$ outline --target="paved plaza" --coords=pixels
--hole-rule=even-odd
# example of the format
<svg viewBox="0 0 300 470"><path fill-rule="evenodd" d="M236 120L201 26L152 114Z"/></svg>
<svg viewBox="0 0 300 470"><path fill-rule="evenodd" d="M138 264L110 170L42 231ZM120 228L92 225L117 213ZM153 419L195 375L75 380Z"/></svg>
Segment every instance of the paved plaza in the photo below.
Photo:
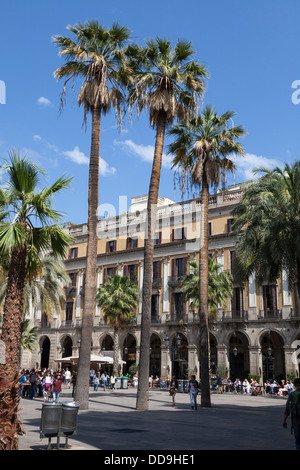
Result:
<svg viewBox="0 0 300 470"><path fill-rule="evenodd" d="M101 389L95 393L91 387L89 409L79 411L77 435L69 437L69 450L102 450L106 451L129 450L151 450L155 451L182 450L294 450L294 438L290 432L290 420L287 429L282 428L282 419L286 399L277 397L251 396L227 394L212 394L212 408L206 409L198 406L198 410L190 410L188 394L176 393L176 408L172 407L169 392L161 390L150 390L150 410L146 412L136 411L136 390L132 388L105 392ZM40 439L39 431L42 405L42 397L32 400L22 399L20 405L20 414L26 433L19 438L19 450L47 450L48 439ZM64 388L59 401L72 400L70 390ZM61 438L61 449L64 447L65 439ZM56 446L56 439L52 438L52 446Z"/></svg>

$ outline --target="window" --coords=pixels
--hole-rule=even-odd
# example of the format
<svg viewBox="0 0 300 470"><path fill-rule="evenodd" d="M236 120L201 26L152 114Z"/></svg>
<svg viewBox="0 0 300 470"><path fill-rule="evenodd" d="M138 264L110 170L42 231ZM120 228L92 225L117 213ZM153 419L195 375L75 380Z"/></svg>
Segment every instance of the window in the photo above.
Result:
<svg viewBox="0 0 300 470"><path fill-rule="evenodd" d="M182 240L186 240L187 236L187 231L186 227L180 227L182 228L173 229L172 232L172 241Z"/></svg>
<svg viewBox="0 0 300 470"><path fill-rule="evenodd" d="M125 265L124 270L124 276L127 276L132 282L137 283L138 275L138 266L137 264L134 264L130 265Z"/></svg>
<svg viewBox="0 0 300 470"><path fill-rule="evenodd" d="M232 218L228 219L227 220L227 233L231 233L233 230L233 225L234 219Z"/></svg>
<svg viewBox="0 0 300 470"><path fill-rule="evenodd" d="M116 250L116 240L111 240L113 241L107 241L106 244L106 253L115 252Z"/></svg>
<svg viewBox="0 0 300 470"><path fill-rule="evenodd" d="M172 313L174 317L175 315L175 319L179 319L181 318L185 315L186 311L186 307L185 294L181 293L174 293L172 296Z"/></svg>
<svg viewBox="0 0 300 470"><path fill-rule="evenodd" d="M133 249L138 247L138 237L128 237L127 240L127 244L126 248L129 249Z"/></svg>
<svg viewBox="0 0 300 470"><path fill-rule="evenodd" d="M172 274L173 280L177 280L181 277L186 275L187 258L186 257L184 258L176 258L172 260Z"/></svg>
<svg viewBox="0 0 300 470"><path fill-rule="evenodd" d="M157 261L153 262L153 280L156 280L161 279L161 261Z"/></svg>
<svg viewBox="0 0 300 470"><path fill-rule="evenodd" d="M71 287L76 287L77 273L69 273L70 281L71 279L70 286Z"/></svg>
<svg viewBox="0 0 300 470"><path fill-rule="evenodd" d="M208 236L211 236L212 234L212 222L208 222Z"/></svg>
<svg viewBox="0 0 300 470"><path fill-rule="evenodd" d="M104 267L103 279L103 283L106 283L108 280L108 278L114 276L116 272L116 267L106 267L105 269Z"/></svg>
<svg viewBox="0 0 300 470"><path fill-rule="evenodd" d="M74 259L78 257L78 247L72 247L71 249L70 247L69 254L69 259Z"/></svg>
<svg viewBox="0 0 300 470"><path fill-rule="evenodd" d="M159 295L152 295L151 300L151 317L153 318L157 318L159 315Z"/></svg>
<svg viewBox="0 0 300 470"><path fill-rule="evenodd" d="M154 241L154 245L158 245L161 244L162 234L161 232L156 232L155 234Z"/></svg>
<svg viewBox="0 0 300 470"><path fill-rule="evenodd" d="M73 313L73 304L75 303L71 302L67 302L66 305L66 321L72 321Z"/></svg>

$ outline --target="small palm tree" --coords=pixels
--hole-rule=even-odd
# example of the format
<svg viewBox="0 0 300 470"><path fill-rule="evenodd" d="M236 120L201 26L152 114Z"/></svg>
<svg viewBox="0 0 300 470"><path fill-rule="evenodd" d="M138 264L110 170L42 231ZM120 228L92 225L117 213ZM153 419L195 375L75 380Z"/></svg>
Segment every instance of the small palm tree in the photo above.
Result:
<svg viewBox="0 0 300 470"><path fill-rule="evenodd" d="M222 271L222 265L216 262L216 258L208 258L208 311L211 318L215 316L218 310L219 304L224 310L226 307L226 303L228 298L232 297L233 290L232 287L232 275L226 271ZM182 284L182 288L188 300L191 300L190 306L193 311L199 310L199 268L196 262L193 261L189 263L190 265L190 273L184 277Z"/></svg>
<svg viewBox="0 0 300 470"><path fill-rule="evenodd" d="M78 367L77 384L75 398L80 404L82 409L88 409L90 356L91 350L93 318L96 288L97 239L99 188L99 162L101 117L107 113L113 105L117 113L119 121L121 121L123 111L124 97L122 70L122 50L131 35L128 28L115 24L109 29L105 28L97 21L87 21L86 25L79 23L74 26L68 26L68 30L74 35L74 39L59 35L54 37L53 42L60 49L60 55L66 59L66 63L55 71L55 77L65 80L62 97L63 104L67 82L78 77L83 81L78 98L78 105L84 107L84 120L86 120L87 114L91 112L92 118L91 147L89 169L88 210L88 234L86 276L84 291L84 300L82 322L81 344Z"/></svg>
<svg viewBox="0 0 300 470"><path fill-rule="evenodd" d="M229 156L239 154L244 155L244 150L238 140L246 133L242 126L234 126L230 125L235 114L229 110L219 117L212 106L206 106L201 114L194 116L186 123L179 123L173 126L169 133L174 140L169 146L169 153L173 155L173 167L180 175L179 180L183 191L188 187L196 187L201 188L202 213L201 220L201 233L199 259L199 306L200 328L201 406L210 408L209 353L208 308L208 208L209 186L218 186L227 173L233 171L235 166Z"/></svg>
<svg viewBox="0 0 300 470"><path fill-rule="evenodd" d="M292 165L285 164L283 170L277 167L273 170L257 169L255 173L263 173L263 177L251 182L245 186L242 200L233 212L234 218L234 230L237 236L236 245L236 256L234 265L235 275L240 282L245 282L254 271L259 281L267 279L271 282L275 282L281 274L283 269L287 271L290 290L294 292L296 308L300 311L300 185L300 163L296 162Z"/></svg>
<svg viewBox="0 0 300 470"><path fill-rule="evenodd" d="M138 300L139 296L138 291L138 286L134 283L126 276L120 276L116 274L112 277L109 277L107 282L97 290L96 301L98 306L102 307L104 314L104 319L113 326L114 332L113 363L114 376L118 374L119 341L119 331L134 320L135 316L135 312L138 305Z"/></svg>
<svg viewBox="0 0 300 470"><path fill-rule="evenodd" d="M6 294L3 309L3 318L1 338L5 346L6 364L0 364L0 448L4 450L17 449L18 445L17 436L21 429L17 414L19 401L18 386L19 360L24 304L24 289L28 272L32 271L32 266L39 266L41 253L51 249L54 257L63 258L72 239L57 225L63 216L53 208L53 196L69 185L71 178L59 178L53 185L40 190L40 179L44 173L28 160L20 157L17 152L12 152L5 168L6 172L6 183L4 189L0 189L0 257L8 262Z"/></svg>
<svg viewBox="0 0 300 470"><path fill-rule="evenodd" d="M156 131L155 148L149 188L147 210L147 233L145 237L143 293L142 306L141 339L139 370L139 381L137 395L137 410L148 410L149 398L149 353L152 283L153 256L158 194L164 143L166 128L177 119L187 119L198 107L199 99L204 91L204 80L208 77L207 68L190 58L194 53L190 42L178 41L173 49L171 43L165 39L157 38L146 42L146 47L129 46L127 50L127 58L132 70L132 79L129 89L129 106L137 108L138 113L144 109L150 109L150 124Z"/></svg>

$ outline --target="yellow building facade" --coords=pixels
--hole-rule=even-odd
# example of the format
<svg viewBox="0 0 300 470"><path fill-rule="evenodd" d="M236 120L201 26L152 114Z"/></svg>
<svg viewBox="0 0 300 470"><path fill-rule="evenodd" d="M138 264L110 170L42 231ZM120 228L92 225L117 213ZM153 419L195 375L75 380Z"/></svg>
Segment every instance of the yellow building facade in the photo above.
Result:
<svg viewBox="0 0 300 470"><path fill-rule="evenodd" d="M219 309L217 316L209 320L210 334L210 360L212 369L230 377L243 379L250 374L259 376L261 380L286 378L299 375L297 349L300 344L300 315L294 308L293 295L289 292L287 276L284 271L275 284L258 283L254 276L250 277L246 286L240 286L234 282L232 298L228 299L226 309ZM189 261L197 260L201 243L201 223L202 211L200 198L177 203L167 198L159 198L155 236L151 314L150 374L164 378L174 375L183 379L193 372L199 377L199 320L197 312L192 311L182 292L180 278L189 272ZM66 288L66 299L62 306L61 315L50 323L40 310L33 312L33 322L39 326L39 352L24 357L23 361L43 367L55 367L56 361L70 355L77 355L80 342L87 241L87 224L69 226L64 229L74 237L65 265L71 279L70 286ZM114 273L129 276L139 287L142 299L144 241L145 237L147 196L132 198L130 211L116 216L108 216L99 220L98 233L97 277L95 281L98 288ZM210 196L209 205L209 254L215 257L224 270L231 272L235 254L235 237L232 231L232 211L242 198L242 187L235 186ZM120 357L125 363L123 372L127 372L131 364L139 363L141 311L141 300L136 313L136 321L120 333ZM101 309L95 306L92 348L93 353L111 354L113 346L113 332L111 326L105 323Z"/></svg>

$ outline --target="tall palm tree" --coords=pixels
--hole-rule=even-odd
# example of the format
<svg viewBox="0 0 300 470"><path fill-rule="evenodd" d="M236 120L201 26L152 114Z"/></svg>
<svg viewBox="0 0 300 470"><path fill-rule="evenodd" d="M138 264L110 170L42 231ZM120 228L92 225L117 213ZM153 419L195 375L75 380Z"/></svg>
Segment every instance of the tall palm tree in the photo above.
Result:
<svg viewBox="0 0 300 470"><path fill-rule="evenodd" d="M244 150L238 141L245 133L243 126L229 126L235 113L228 110L219 117L212 106L206 106L202 113L190 119L188 123L179 123L173 126L169 133L174 140L169 146L169 153L173 155L173 168L180 173L180 180L183 190L187 187L194 186L201 188L201 200L202 206L200 248L199 257L199 307L200 329L201 404L202 407L211 407L209 375L209 341L208 318L208 209L209 185L218 186L227 172L233 171L234 163L229 157L236 154L244 155Z"/></svg>
<svg viewBox="0 0 300 470"><path fill-rule="evenodd" d="M144 260L141 336L139 371L139 378L136 409L141 410L148 410L149 400L148 382L149 378L149 354L151 309L152 281L154 237L156 224L157 204L163 151L166 128L177 119L187 119L198 107L198 101L204 91L204 79L208 77L207 68L190 58L194 53L190 42L178 41L173 49L169 40L157 38L146 42L146 47L130 46L127 50L127 55L129 62L132 66L132 81L130 85L129 102L130 108L136 107L138 112L144 109L150 109L150 125L156 129L155 149L149 188L147 208L147 232L145 237Z"/></svg>
<svg viewBox="0 0 300 470"><path fill-rule="evenodd" d="M128 28L115 24L109 29L105 28L97 21L88 21L85 25L80 23L73 26L68 26L68 30L74 35L74 39L59 35L55 36L53 40L60 50L60 55L66 58L66 63L55 71L55 77L65 80L62 97L64 101L66 83L71 79L78 77L83 81L78 97L78 105L84 107L84 121L90 111L92 118L91 144L89 168L88 209L88 237L86 275L85 280L81 343L78 367L77 383L75 399L80 403L82 409L88 409L90 356L91 350L93 317L95 302L96 282L98 206L99 194L99 171L100 129L101 117L107 113L113 104L120 121L122 117L122 106L124 102L124 95L122 91L120 72L122 68L122 49L130 35Z"/></svg>
<svg viewBox="0 0 300 470"><path fill-rule="evenodd" d="M5 168L7 180L4 189L0 189L0 257L8 260L7 285L3 313L3 318L1 339L5 347L5 364L0 363L0 449L7 450L17 449L18 445L17 435L22 432L20 423L17 416L19 400L18 387L19 359L23 316L24 290L26 275L31 269L32 264L36 266L40 263L39 256L43 251L52 250L53 256L63 258L72 237L64 233L58 224L62 217L53 207L53 196L69 185L71 178L59 178L53 185L40 190L40 182L43 172L28 160L20 157L18 152L10 153L10 158Z"/></svg>
<svg viewBox="0 0 300 470"><path fill-rule="evenodd" d="M211 318L215 316L218 310L219 304L224 310L226 307L226 303L228 298L232 297L232 275L226 271L222 271L222 265L216 262L216 259L208 257L208 314ZM191 305L192 310L199 310L199 268L196 262L193 261L189 263L190 265L190 273L183 278L182 287L187 299L191 300Z"/></svg>
<svg viewBox="0 0 300 470"><path fill-rule="evenodd" d="M285 269L288 275L290 290L294 292L296 308L300 311L300 185L300 161L290 165L286 163L283 169L277 167L273 170L257 169L255 173L263 173L262 177L249 183L245 186L242 200L233 212L234 218L234 230L237 236L236 245L235 274L240 282L245 282L254 271L259 281L266 279L274 283Z"/></svg>
<svg viewBox="0 0 300 470"><path fill-rule="evenodd" d="M119 356L119 333L120 329L132 322L135 317L135 312L138 305L138 301L139 295L138 290L138 286L134 283L126 276L120 276L116 274L112 277L109 277L107 282L97 290L96 301L98 306L102 307L104 314L104 319L113 326L114 332L113 361L113 367L114 375L118 375L119 364L118 360Z"/></svg>

